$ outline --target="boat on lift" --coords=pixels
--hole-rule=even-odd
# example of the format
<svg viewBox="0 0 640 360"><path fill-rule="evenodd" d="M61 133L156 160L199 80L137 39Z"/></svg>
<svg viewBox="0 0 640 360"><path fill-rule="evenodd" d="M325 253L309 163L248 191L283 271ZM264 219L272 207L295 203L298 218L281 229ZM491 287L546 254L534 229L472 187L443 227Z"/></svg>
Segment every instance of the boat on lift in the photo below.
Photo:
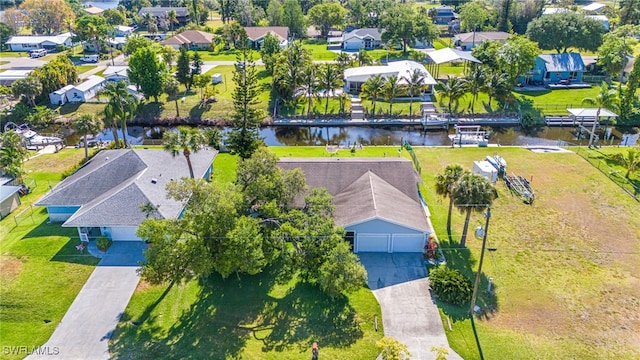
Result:
<svg viewBox="0 0 640 360"><path fill-rule="evenodd" d="M455 134L448 135L449 138L453 145L472 145L487 146L490 133L487 131L483 131L479 125L457 125Z"/></svg>
<svg viewBox="0 0 640 360"><path fill-rule="evenodd" d="M63 139L59 137L51 136L43 136L34 131L29 128L28 124L24 124L18 125L12 122L8 122L4 127L4 131L14 131L20 135L23 139L26 145L29 146L38 147L50 145L63 145Z"/></svg>

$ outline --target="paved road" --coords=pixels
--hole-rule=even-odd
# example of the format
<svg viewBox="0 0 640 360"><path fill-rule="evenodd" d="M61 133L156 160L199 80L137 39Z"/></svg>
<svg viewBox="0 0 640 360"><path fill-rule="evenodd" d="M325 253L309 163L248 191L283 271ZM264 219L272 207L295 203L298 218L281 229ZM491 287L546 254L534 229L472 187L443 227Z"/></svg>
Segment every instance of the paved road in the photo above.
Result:
<svg viewBox="0 0 640 360"><path fill-rule="evenodd" d="M46 355L31 355L26 359L58 359L73 360L90 359L94 360L109 359L108 342L138 283L139 279L137 272L139 261L143 260L142 250L147 246L142 242L114 242L87 281L47 343L41 347L43 354L47 351L51 353L56 352L56 356Z"/></svg>
<svg viewBox="0 0 640 360"><path fill-rule="evenodd" d="M430 351L432 346L441 346L447 348L450 352L446 359L453 360L463 359L449 347L448 343L437 307L429 291L425 268L423 264L421 254L413 254L359 253L360 260L368 271L368 284L381 307L384 330L385 335L394 337L407 346L412 355L412 359L419 360L428 360L435 359L435 353Z"/></svg>

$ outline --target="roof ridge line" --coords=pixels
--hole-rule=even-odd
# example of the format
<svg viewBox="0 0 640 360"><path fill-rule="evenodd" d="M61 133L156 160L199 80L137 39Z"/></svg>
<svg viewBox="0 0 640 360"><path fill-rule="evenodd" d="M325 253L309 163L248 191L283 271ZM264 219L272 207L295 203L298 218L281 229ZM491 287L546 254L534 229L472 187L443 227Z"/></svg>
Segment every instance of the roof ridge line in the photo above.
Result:
<svg viewBox="0 0 640 360"><path fill-rule="evenodd" d="M375 211L377 215L377 206L375 196L375 194L372 176L371 177L372 172L370 168L368 171L368 175L369 179L370 187L372 198L374 211Z"/></svg>

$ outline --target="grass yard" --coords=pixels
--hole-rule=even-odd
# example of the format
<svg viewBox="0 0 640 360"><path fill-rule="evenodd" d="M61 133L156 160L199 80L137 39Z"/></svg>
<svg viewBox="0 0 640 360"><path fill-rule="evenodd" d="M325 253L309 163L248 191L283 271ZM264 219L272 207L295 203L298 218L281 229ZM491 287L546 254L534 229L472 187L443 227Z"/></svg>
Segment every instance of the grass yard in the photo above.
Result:
<svg viewBox="0 0 640 360"><path fill-rule="evenodd" d="M121 320L110 342L111 356L118 358L134 357L143 359L166 358L169 353L171 358L214 359L244 358L249 359L298 359L311 357L311 343L318 341L323 359L372 359L377 356L376 341L382 337L382 328L377 333L374 328L375 317L381 319L380 308L371 291L364 288L353 294L332 301L317 289L294 278L285 282L278 280L282 273L282 267L277 264L255 276L232 276L225 280L217 276L168 288L140 283ZM214 162L214 178L221 183L233 181L237 157L227 154L219 154ZM274 148L276 152L294 151L298 157L303 153L308 155L323 154L324 148L283 148ZM382 147L357 153L380 156Z"/></svg>
<svg viewBox="0 0 640 360"><path fill-rule="evenodd" d="M595 87L584 89L569 89L530 91L515 91L513 92L516 97L522 97L533 100L535 106L541 108L545 114L568 115L566 108L580 108L586 106L582 104L582 100L587 97L595 98L598 93L599 89L596 85Z"/></svg>
<svg viewBox="0 0 640 360"><path fill-rule="evenodd" d="M76 228L63 228L58 224L49 224L45 208L34 208L32 213L28 206L38 199L60 180L60 173L65 169L77 163L84 155L83 149L66 149L56 154L43 155L25 162L29 185L32 179L36 181L37 186L32 188L32 193L21 198L22 205L9 216L0 221L0 317L0 346L4 348L12 346L39 346L47 341L96 265L98 260L86 254L80 255L75 247L79 242ZM3 352L3 359L22 359L26 354L10 354ZM13 216L18 216L19 223L17 227Z"/></svg>
<svg viewBox="0 0 640 360"><path fill-rule="evenodd" d="M7 51L4 51L0 52L0 58L11 57L29 57L29 52L19 52Z"/></svg>
<svg viewBox="0 0 640 360"><path fill-rule="evenodd" d="M215 52L209 51L198 51L200 56L203 61L236 61L237 50L232 49L230 50L223 50ZM252 60L256 61L261 59L260 53L256 51L252 51Z"/></svg>
<svg viewBox="0 0 640 360"><path fill-rule="evenodd" d="M555 359L640 358L640 320L637 309L640 302L640 224L637 217L640 205L597 170L576 154L537 154L521 148L502 148L496 151L508 161L508 171L531 179L537 199L532 206L526 205L510 193L501 181L496 185L500 195L493 206L487 246L497 248L496 252L487 252L480 289L487 289L487 276L493 276L495 298L480 290L477 304L485 308L491 304L498 309L475 323L486 359ZM452 223L454 241L450 243L446 236L446 213L448 202L435 194L433 183L435 174L448 164L459 163L471 170L472 161L494 153L496 149L469 148L465 149L414 148L421 162L426 200L429 204L433 222L449 264L473 280L471 266L476 270L481 243L472 236L468 239L467 249L458 249L457 245L464 218L455 210ZM479 359L466 307L459 308L440 304L444 324L449 316L454 330L447 332L450 344L464 359ZM474 214L470 226L471 230L484 223L482 215Z"/></svg>
<svg viewBox="0 0 640 360"><path fill-rule="evenodd" d="M83 73L91 70L97 67L96 65L78 65L80 66L76 66L79 75Z"/></svg>
<svg viewBox="0 0 640 360"><path fill-rule="evenodd" d="M310 51L313 60L336 60L337 54L327 49L327 43L323 41L314 42L312 41L304 41L302 47Z"/></svg>

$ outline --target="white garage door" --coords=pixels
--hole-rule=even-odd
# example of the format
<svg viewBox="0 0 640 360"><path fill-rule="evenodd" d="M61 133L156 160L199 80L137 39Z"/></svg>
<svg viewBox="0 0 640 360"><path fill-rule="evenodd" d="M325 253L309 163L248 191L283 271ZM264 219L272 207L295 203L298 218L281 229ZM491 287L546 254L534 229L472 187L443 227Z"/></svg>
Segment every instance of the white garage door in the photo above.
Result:
<svg viewBox="0 0 640 360"><path fill-rule="evenodd" d="M133 227L111 227L111 237L113 241L141 241L135 234L137 228Z"/></svg>
<svg viewBox="0 0 640 360"><path fill-rule="evenodd" d="M420 253L424 251L425 237L423 234L409 235L411 234L393 234L392 237L392 248L394 253L401 252Z"/></svg>
<svg viewBox="0 0 640 360"><path fill-rule="evenodd" d="M357 234L357 242L356 246L357 252L388 252L389 246L389 235L385 234Z"/></svg>

